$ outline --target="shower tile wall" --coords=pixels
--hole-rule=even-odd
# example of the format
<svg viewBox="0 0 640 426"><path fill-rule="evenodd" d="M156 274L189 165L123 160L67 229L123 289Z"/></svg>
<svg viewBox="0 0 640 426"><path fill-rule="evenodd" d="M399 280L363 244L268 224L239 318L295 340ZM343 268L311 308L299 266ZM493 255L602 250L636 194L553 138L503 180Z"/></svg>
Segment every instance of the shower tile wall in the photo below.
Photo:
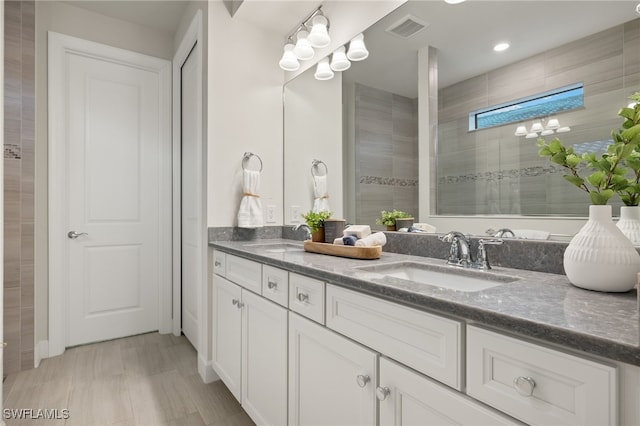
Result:
<svg viewBox="0 0 640 426"><path fill-rule="evenodd" d="M564 182L562 169L539 157L535 139L513 136L517 123L472 132L468 132L468 115L471 111L542 92L573 83L584 82L584 109L558 114L561 125L569 125L573 131L560 135L561 140L567 145L610 139L610 130L620 128L621 121L617 115L618 109L627 103L626 97L634 91L640 91L640 18L632 21L440 90L439 97L439 117L437 191L437 214L479 214L586 215L587 195ZM530 127L533 120L523 123Z"/></svg>
<svg viewBox="0 0 640 426"><path fill-rule="evenodd" d="M34 179L35 79L35 2L25 1L5 1L5 54L4 63L5 71L4 92L4 242L4 339L7 343L4 353L4 374L12 373L34 367Z"/></svg>
<svg viewBox="0 0 640 426"><path fill-rule="evenodd" d="M356 223L373 224L380 215L380 210L403 210L418 218L418 138L417 99L412 99L359 84L355 85L355 149L356 171Z"/></svg>

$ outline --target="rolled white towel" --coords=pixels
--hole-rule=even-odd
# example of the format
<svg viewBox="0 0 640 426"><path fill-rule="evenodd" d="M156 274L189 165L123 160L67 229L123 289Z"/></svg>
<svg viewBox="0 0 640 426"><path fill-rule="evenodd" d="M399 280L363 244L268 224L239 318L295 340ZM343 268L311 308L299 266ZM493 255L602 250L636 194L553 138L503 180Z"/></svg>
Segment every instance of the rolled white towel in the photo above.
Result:
<svg viewBox="0 0 640 426"><path fill-rule="evenodd" d="M369 225L352 225L344 229L344 236L352 235L360 239L364 238L371 235L371 229Z"/></svg>
<svg viewBox="0 0 640 426"><path fill-rule="evenodd" d="M363 246L367 247L372 246L384 246L386 243L386 235L382 232L377 232L362 239L360 239L354 244L357 246L363 247Z"/></svg>
<svg viewBox="0 0 640 426"><path fill-rule="evenodd" d="M343 238L344 237L340 237L335 239L334 238L333 244L336 245L344 245Z"/></svg>

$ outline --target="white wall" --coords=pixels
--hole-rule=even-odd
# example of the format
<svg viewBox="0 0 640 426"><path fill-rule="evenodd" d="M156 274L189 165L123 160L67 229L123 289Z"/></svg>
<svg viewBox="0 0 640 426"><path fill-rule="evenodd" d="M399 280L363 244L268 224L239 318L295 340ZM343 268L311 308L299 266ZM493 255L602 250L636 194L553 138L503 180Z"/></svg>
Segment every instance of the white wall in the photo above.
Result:
<svg viewBox="0 0 640 426"><path fill-rule="evenodd" d="M162 58L169 59L173 57L173 35L104 16L63 2L47 1L37 1L36 6L36 138L35 167L35 270L35 335L36 345L48 338L48 180L47 106L47 31L53 31Z"/></svg>
<svg viewBox="0 0 640 426"><path fill-rule="evenodd" d="M342 138L343 134L342 115L342 73L336 73L333 79L326 81L317 81L314 76L314 69L310 69L286 85L284 91L284 120L286 127L284 146L284 162L285 166L284 185L284 210L285 224L299 223L303 221L299 215L293 218L291 206L299 206L300 214L311 210L314 201L313 180L311 173L311 164L314 159L323 161L327 165L328 202L334 218L344 218L343 205L343 179ZM324 173L322 166L320 166L320 173Z"/></svg>
<svg viewBox="0 0 640 426"><path fill-rule="evenodd" d="M263 164L259 194L264 208L269 205L276 206L275 225L281 225L283 221L282 209L283 203L283 128L282 96L283 74L277 63L281 55L283 39L280 35L270 33L238 20L232 18L222 2L210 2L208 13L209 26L208 45L209 64L208 79L208 227L237 226L237 214L242 192L242 174L241 161L244 152L249 151L260 156Z"/></svg>

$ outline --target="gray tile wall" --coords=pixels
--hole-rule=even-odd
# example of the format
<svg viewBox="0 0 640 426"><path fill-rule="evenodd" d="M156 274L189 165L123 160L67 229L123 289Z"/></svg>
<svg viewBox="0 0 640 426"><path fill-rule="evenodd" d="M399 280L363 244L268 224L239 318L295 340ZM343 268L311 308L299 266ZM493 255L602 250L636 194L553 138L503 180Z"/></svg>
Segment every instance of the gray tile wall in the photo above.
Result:
<svg viewBox="0 0 640 426"><path fill-rule="evenodd" d="M34 135L35 123L35 5L34 1L5 1L5 26L4 137L4 218L4 339L7 343L4 353L4 373L9 374L34 367L34 163L35 140Z"/></svg>
<svg viewBox="0 0 640 426"><path fill-rule="evenodd" d="M474 110L532 95L573 83L583 82L585 108L556 115L562 125L569 125L573 131L559 135L565 145L609 139L611 131L620 127L621 121L617 115L618 109L628 103L627 96L636 91L640 91L640 18L627 23L462 82L441 90L439 94L439 118L437 184L437 214L511 214L579 216L587 216L588 195L569 184L562 178L563 170L550 164L547 159L539 157L535 139L513 136L517 123L472 132L468 132L468 113ZM524 123L528 128L534 120L529 120Z"/></svg>
<svg viewBox="0 0 640 426"><path fill-rule="evenodd" d="M355 122L356 204L355 219L356 223L374 224L382 209L389 210L396 209L405 211L418 218L418 133L417 100L408 98L359 84L355 86Z"/></svg>

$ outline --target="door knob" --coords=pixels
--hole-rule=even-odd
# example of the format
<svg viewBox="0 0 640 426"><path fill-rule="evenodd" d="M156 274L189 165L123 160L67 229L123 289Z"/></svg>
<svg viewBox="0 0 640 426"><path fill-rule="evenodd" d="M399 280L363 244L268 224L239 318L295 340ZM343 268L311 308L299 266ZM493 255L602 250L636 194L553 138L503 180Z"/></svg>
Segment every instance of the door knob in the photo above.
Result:
<svg viewBox="0 0 640 426"><path fill-rule="evenodd" d="M69 239L75 239L81 236L88 235L88 233L82 232L73 231L69 231L67 235Z"/></svg>
<svg viewBox="0 0 640 426"><path fill-rule="evenodd" d="M382 401L386 399L389 395L390 393L390 389L387 387L382 387L378 386L376 389L376 396L378 400Z"/></svg>

